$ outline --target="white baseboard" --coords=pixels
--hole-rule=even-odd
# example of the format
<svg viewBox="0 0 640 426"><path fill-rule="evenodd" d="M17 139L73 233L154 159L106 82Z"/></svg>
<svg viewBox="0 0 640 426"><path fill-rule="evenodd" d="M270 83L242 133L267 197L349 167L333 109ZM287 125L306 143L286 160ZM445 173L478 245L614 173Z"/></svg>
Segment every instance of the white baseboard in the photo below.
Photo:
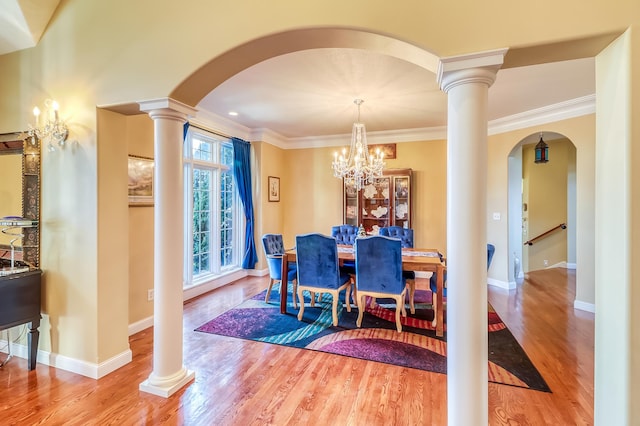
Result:
<svg viewBox="0 0 640 426"><path fill-rule="evenodd" d="M99 364L91 363L62 355L53 353L46 351L38 350L37 358L37 362L46 365L85 376L94 379L98 379L103 377L132 361L132 351L128 349ZM11 343L11 349L12 355L19 358L28 359L28 348L26 345ZM0 346L4 348L7 342L0 340Z"/></svg>
<svg viewBox="0 0 640 426"><path fill-rule="evenodd" d="M493 286L508 290L511 290L516 288L516 282L514 281L503 281L492 278L487 278L487 284Z"/></svg>
<svg viewBox="0 0 640 426"><path fill-rule="evenodd" d="M253 274L252 270L240 269L215 279L194 285L188 288L183 291L183 302L191 299L223 286L232 282Z"/></svg>
<svg viewBox="0 0 640 426"><path fill-rule="evenodd" d="M148 328L153 326L154 316L153 318L153 315L148 317L129 325L128 330L128 335L130 336Z"/></svg>
<svg viewBox="0 0 640 426"><path fill-rule="evenodd" d="M577 300L574 300L574 309L576 309L593 313L595 313L595 304L591 303L589 303Z"/></svg>
<svg viewBox="0 0 640 426"><path fill-rule="evenodd" d="M566 266L567 270L568 269L576 270L577 268L577 264L575 263L567 263Z"/></svg>
<svg viewBox="0 0 640 426"><path fill-rule="evenodd" d="M253 269L247 270L248 275L251 276L264 276L269 274L269 272L268 268L257 270L259 269Z"/></svg>
<svg viewBox="0 0 640 426"><path fill-rule="evenodd" d="M183 295L183 300L186 301L242 278L249 276L264 276L268 274L268 269L262 269L258 270L238 270L210 281L204 283L198 284L184 290ZM148 328L153 326L154 319L152 315L129 325L128 332L130 336Z"/></svg>

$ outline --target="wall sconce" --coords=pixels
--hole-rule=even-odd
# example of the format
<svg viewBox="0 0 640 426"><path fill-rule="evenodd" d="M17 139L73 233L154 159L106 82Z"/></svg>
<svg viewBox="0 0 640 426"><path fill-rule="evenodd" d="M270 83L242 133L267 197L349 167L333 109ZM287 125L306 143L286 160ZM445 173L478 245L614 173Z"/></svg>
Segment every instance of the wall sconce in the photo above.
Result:
<svg viewBox="0 0 640 426"><path fill-rule="evenodd" d="M548 145L544 142L542 136L542 132L540 135L540 139L535 148L535 161L533 161L537 164L540 163L544 163L548 162Z"/></svg>
<svg viewBox="0 0 640 426"><path fill-rule="evenodd" d="M48 140L48 150L52 152L56 150L56 146L60 148L64 148L69 132L65 122L59 118L59 105L55 100L47 99L45 102L45 107L42 113L38 107L34 107L33 112L35 119L35 126L29 125L28 135L32 138L34 137L43 141Z"/></svg>

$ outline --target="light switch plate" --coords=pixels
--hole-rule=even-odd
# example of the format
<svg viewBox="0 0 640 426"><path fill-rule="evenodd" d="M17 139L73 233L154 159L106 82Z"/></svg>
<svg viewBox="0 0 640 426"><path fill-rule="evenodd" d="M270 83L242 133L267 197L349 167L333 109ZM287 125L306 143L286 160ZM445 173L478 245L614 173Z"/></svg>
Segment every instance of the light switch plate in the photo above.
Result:
<svg viewBox="0 0 640 426"><path fill-rule="evenodd" d="M497 220L496 221L501 219L501 214L498 212L494 212L493 215L493 220Z"/></svg>

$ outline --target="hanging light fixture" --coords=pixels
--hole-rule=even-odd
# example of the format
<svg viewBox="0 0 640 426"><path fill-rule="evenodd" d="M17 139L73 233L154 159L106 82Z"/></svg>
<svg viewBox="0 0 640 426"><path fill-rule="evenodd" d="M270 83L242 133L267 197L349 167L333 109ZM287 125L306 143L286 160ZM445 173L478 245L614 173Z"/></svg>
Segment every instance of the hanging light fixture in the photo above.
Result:
<svg viewBox="0 0 640 426"><path fill-rule="evenodd" d="M45 107L41 115L41 111L37 106L32 110L35 118L35 125L29 125L28 136L32 138L36 138L43 141L48 139L48 151L55 151L57 147L64 148L69 134L68 128L64 121L59 118L59 105L55 100L47 99L45 102Z"/></svg>
<svg viewBox="0 0 640 426"><path fill-rule="evenodd" d="M535 148L535 161L533 161L537 164L540 163L544 163L548 162L548 145L543 141L543 137L541 132L540 135L540 139Z"/></svg>
<svg viewBox="0 0 640 426"><path fill-rule="evenodd" d="M360 107L364 100L355 98L354 102L358 108L358 120L353 124L350 148L347 156L346 148L343 148L341 156L336 152L332 163L333 175L338 178L344 179L345 185L356 188L356 190L360 190L368 183L373 183L374 179L382 176L382 172L384 167L383 154L378 148L374 156L370 154L366 136L365 124L360 122Z"/></svg>

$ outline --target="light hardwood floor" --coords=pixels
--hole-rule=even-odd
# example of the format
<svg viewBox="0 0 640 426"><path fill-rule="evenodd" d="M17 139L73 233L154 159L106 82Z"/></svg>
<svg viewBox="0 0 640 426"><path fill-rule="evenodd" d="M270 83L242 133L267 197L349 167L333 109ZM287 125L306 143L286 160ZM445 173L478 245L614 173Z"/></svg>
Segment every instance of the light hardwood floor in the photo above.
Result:
<svg viewBox="0 0 640 426"><path fill-rule="evenodd" d="M283 425L447 425L446 375L426 372L310 351L195 332L194 328L266 288L267 278L247 278L186 303L184 318L184 364L196 373L196 381L167 399L139 392L138 385L150 374L152 362L152 328L131 336L132 363L97 381L39 364L34 372L26 371L26 360L14 358L0 370L0 424L33 425L262 425L266 424ZM593 387L594 315L572 309L575 292L575 273L560 268L530 273L516 290L509 292L489 287L489 300L541 372L553 392L548 393L489 383L489 424L494 425L574 425L593 424Z"/></svg>

